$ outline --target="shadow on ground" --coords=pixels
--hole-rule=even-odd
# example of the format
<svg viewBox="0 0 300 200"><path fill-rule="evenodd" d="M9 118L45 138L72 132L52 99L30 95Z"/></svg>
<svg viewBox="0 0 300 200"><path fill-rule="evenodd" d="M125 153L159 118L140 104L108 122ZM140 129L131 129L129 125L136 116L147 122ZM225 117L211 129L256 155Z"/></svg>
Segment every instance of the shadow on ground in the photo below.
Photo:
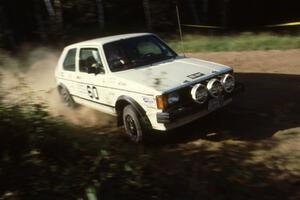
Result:
<svg viewBox="0 0 300 200"><path fill-rule="evenodd" d="M203 119L201 119L156 138L150 144L145 146L144 154L151 153L153 161L146 168L145 179L160 186L157 195L161 199L269 199L300 199L299 189L300 185L299 150L300 132L292 129L300 126L300 108L298 104L300 100L300 75L294 75L253 73L236 73L237 79L245 84L246 89L244 93L236 97L232 105Z"/></svg>
<svg viewBox="0 0 300 200"><path fill-rule="evenodd" d="M220 141L228 139L247 140L256 140L268 138L278 131L292 128L300 126L300 75L273 74L257 73L236 73L236 79L245 84L245 92L235 97L233 103L227 107L208 116L191 123L187 125L168 132L166 136L160 137L155 143L170 144L183 143L195 140L199 138L216 141Z"/></svg>

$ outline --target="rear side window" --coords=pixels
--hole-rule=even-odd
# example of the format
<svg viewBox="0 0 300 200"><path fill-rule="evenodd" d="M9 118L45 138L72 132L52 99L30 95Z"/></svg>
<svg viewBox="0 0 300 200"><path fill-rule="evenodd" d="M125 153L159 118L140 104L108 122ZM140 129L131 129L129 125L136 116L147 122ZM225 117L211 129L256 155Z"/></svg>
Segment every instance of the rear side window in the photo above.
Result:
<svg viewBox="0 0 300 200"><path fill-rule="evenodd" d="M75 71L75 60L76 52L76 48L72 49L70 49L67 54L63 63L63 69L67 71Z"/></svg>

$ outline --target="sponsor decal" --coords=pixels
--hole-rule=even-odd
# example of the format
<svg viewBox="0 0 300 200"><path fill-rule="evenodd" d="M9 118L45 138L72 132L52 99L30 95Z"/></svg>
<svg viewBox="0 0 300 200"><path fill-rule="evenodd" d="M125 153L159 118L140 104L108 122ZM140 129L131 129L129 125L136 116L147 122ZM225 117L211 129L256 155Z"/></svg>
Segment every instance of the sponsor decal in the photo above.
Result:
<svg viewBox="0 0 300 200"><path fill-rule="evenodd" d="M199 72L192 74L187 76L188 78L195 79L204 75L203 73Z"/></svg>
<svg viewBox="0 0 300 200"><path fill-rule="evenodd" d="M150 97L143 97L143 100L146 104L151 105L156 103L154 98Z"/></svg>

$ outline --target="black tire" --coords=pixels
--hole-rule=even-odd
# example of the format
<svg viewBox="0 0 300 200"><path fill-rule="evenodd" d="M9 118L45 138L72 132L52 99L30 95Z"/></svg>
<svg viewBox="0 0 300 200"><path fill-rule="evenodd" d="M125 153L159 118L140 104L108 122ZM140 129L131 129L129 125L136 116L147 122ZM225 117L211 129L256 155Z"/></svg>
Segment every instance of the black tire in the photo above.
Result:
<svg viewBox="0 0 300 200"><path fill-rule="evenodd" d="M143 129L143 124L141 120L140 120L141 118L136 111L131 105L128 105L124 107L123 112L123 121L126 133L132 141L136 143L140 143L143 142L144 138L145 131Z"/></svg>
<svg viewBox="0 0 300 200"><path fill-rule="evenodd" d="M61 87L59 91L60 93L60 97L61 95L62 100L67 107L71 108L75 108L76 106L76 104L69 92L65 87Z"/></svg>

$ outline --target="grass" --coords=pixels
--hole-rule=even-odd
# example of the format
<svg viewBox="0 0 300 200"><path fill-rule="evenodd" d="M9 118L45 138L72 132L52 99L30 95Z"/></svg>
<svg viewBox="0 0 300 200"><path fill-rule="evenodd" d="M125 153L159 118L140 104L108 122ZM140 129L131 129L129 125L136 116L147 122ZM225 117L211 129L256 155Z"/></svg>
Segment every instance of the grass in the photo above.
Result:
<svg viewBox="0 0 300 200"><path fill-rule="evenodd" d="M278 50L293 49L300 48L300 35L291 36L293 35L276 35L268 33L255 34L253 33L242 33L244 34L225 36L212 36L190 35L186 35L183 40L183 48L180 41L176 40L169 40L168 43L170 46L178 52L182 52L183 49L186 52L209 52L232 51L239 51L262 50L272 50L276 49Z"/></svg>

